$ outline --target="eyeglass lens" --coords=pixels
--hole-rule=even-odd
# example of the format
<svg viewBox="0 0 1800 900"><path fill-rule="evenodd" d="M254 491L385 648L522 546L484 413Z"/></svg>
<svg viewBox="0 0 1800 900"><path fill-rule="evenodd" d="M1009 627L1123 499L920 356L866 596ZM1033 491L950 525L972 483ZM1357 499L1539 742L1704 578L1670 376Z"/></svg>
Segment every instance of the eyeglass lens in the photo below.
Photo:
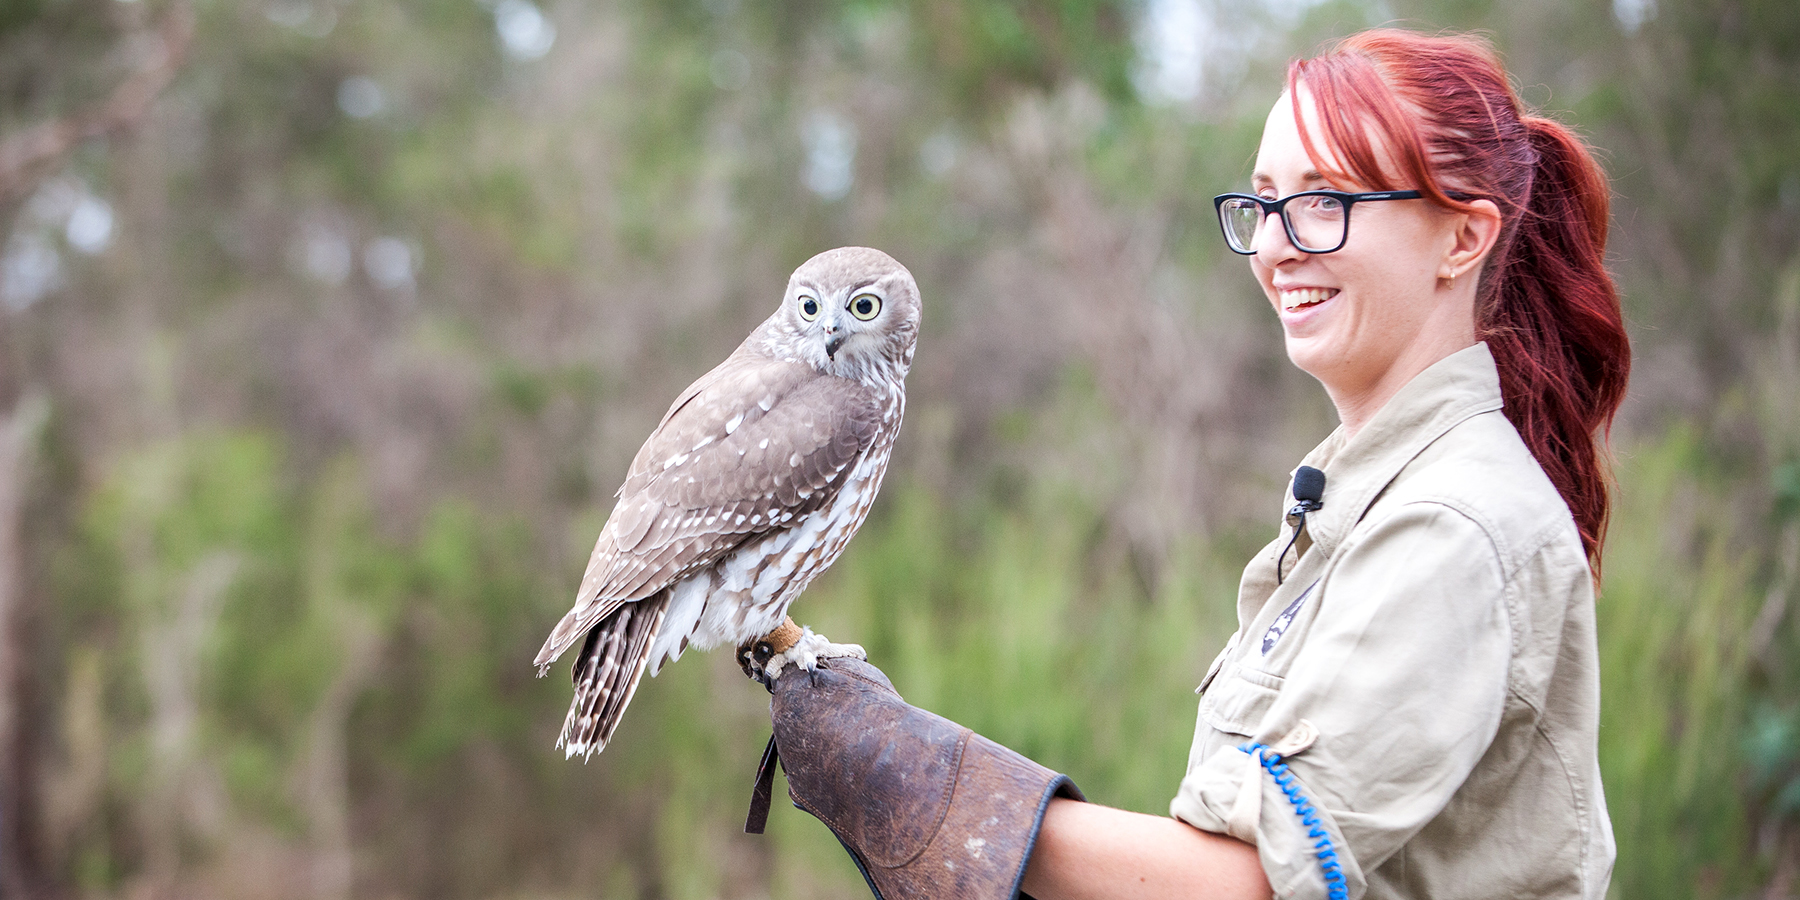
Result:
<svg viewBox="0 0 1800 900"><path fill-rule="evenodd" d="M1336 198L1324 196L1297 196L1283 206L1280 216L1285 219L1290 238L1300 250L1308 252L1326 252L1340 246L1345 239L1347 218L1345 204ZM1231 198L1221 204L1219 210L1226 233L1236 251L1245 253L1254 252L1256 238L1263 223L1264 215L1262 207L1256 202L1241 198Z"/></svg>

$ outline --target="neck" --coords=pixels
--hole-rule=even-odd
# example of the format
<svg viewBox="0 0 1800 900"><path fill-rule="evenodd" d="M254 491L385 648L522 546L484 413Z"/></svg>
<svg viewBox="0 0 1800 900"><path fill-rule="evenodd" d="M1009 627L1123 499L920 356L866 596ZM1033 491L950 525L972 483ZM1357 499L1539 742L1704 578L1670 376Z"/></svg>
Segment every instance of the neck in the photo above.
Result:
<svg viewBox="0 0 1800 900"><path fill-rule="evenodd" d="M850 357L841 356L834 360L829 360L822 370L826 373L859 382L871 388L886 391L898 391L904 381L908 366L903 362L897 364L884 358Z"/></svg>
<svg viewBox="0 0 1800 900"><path fill-rule="evenodd" d="M1355 436L1403 388L1421 373L1443 359L1476 343L1472 332L1447 341L1416 344L1368 383L1349 386L1323 382L1348 436Z"/></svg>

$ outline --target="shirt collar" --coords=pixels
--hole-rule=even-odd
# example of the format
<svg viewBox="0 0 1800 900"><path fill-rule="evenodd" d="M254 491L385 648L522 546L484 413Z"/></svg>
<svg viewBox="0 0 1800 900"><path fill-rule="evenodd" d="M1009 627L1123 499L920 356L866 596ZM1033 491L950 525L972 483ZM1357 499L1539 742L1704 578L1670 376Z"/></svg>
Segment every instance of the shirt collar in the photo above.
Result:
<svg viewBox="0 0 1800 900"><path fill-rule="evenodd" d="M1502 409L1503 402L1497 369L1486 343L1476 343L1433 364L1400 389L1354 437L1347 437L1342 425L1307 456L1303 463L1325 471L1326 479L1321 508L1307 516L1306 529L1310 538L1328 557L1375 500L1409 462L1450 429L1476 414Z"/></svg>

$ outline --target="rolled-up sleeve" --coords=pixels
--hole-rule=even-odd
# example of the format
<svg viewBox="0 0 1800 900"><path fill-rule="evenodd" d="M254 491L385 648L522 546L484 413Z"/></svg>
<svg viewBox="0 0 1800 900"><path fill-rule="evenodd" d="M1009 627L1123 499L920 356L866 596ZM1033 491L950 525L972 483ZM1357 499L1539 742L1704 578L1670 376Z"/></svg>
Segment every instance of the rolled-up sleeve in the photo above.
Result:
<svg viewBox="0 0 1800 900"><path fill-rule="evenodd" d="M1411 502L1361 521L1333 556L1306 601L1316 605L1309 622L1281 638L1301 642L1285 654L1285 672L1270 671L1254 646L1229 654L1206 690L1188 771L1171 806L1172 815L1205 830L1234 834L1255 843L1277 897L1325 897L1325 888L1312 841L1289 799L1251 756L1235 748L1246 742L1276 743L1307 721L1318 733L1309 746L1286 759L1299 792L1309 798L1337 851L1352 899L1364 893L1364 872L1382 864L1444 808L1492 743L1504 711L1514 641L1505 574L1489 529L1457 508L1438 502Z"/></svg>

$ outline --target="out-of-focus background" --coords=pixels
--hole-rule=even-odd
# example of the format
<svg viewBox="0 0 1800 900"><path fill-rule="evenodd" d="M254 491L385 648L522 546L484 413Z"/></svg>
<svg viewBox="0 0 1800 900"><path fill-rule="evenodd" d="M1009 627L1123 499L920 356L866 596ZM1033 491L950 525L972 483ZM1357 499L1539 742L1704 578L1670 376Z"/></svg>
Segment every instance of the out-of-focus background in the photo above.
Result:
<svg viewBox="0 0 1800 900"><path fill-rule="evenodd" d="M1096 801L1162 814L1183 770L1198 678L1231 629L1237 569L1274 532L1287 470L1335 424L1322 390L1286 363L1273 315L1213 222L1210 196L1242 186L1286 59L1368 25L1484 29L1504 53L1525 97L1589 135L1616 181L1612 253L1637 353L1631 395L1613 435L1620 486L1599 601L1605 696L1602 760L1619 849L1614 897L1794 897L1800 885L1800 278L1800 5L1787 0L921 0L550 0L8 0L0 6L0 896L25 898L803 898L857 896L861 879L823 826L782 804L763 837L739 833L766 728L766 697L720 652L690 656L641 688L613 747L585 766L552 749L569 695L566 662L540 681L529 662L571 595L628 460L680 388L721 359L774 307L793 266L829 246L873 244L911 267L927 302L906 421L882 499L846 555L797 605L799 619L866 646L908 697L1071 774Z"/></svg>

